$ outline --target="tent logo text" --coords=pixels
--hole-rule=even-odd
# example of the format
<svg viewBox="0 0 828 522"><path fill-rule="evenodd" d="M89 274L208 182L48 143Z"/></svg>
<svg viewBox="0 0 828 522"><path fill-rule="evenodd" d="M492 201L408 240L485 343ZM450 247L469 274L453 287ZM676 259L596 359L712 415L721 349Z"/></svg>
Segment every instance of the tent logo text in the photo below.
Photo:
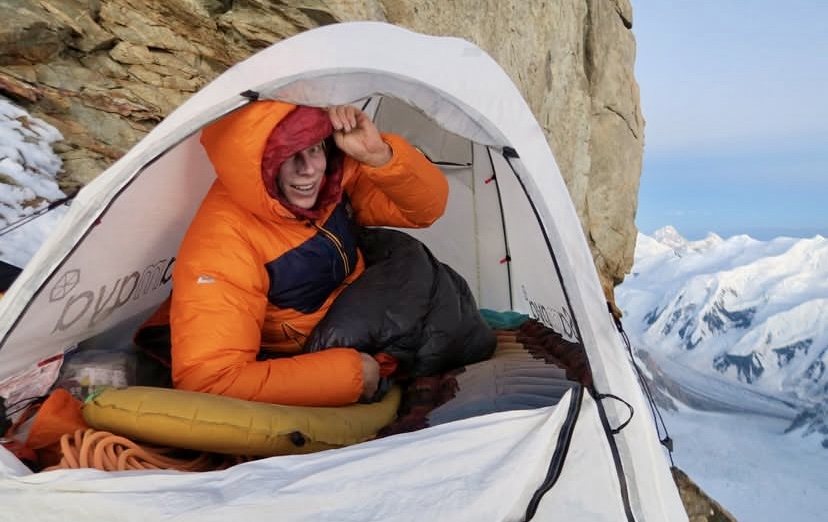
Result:
<svg viewBox="0 0 828 522"><path fill-rule="evenodd" d="M539 321L545 325L560 333L564 338L580 342L577 333L572 315L567 308L555 309L539 302L533 300L529 297L525 287L522 287L524 298L528 302L530 309L530 317Z"/></svg>
<svg viewBox="0 0 828 522"><path fill-rule="evenodd" d="M175 257L168 259L163 259L146 267L140 271L136 271L93 289L83 288L80 284L82 273L79 269L70 270L60 277L50 292L50 301L63 301L63 309L51 333L65 330L82 321L89 327L93 326L98 322L107 318L114 312L131 301L136 301L165 285L171 280L173 266ZM79 286L79 291L73 291Z"/></svg>

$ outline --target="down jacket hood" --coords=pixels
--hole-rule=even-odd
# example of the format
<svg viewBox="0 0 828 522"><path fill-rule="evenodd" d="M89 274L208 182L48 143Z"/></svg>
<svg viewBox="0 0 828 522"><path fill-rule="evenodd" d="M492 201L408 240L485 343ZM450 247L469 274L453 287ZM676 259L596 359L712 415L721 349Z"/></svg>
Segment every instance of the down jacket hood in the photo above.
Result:
<svg viewBox="0 0 828 522"><path fill-rule="evenodd" d="M203 129L201 141L216 172L218 179L235 202L258 216L267 220L302 217L316 219L321 209L340 200L342 175L341 162L335 154L329 158L325 179L325 185L320 192L317 204L310 212L293 206L279 193L276 183L279 168L283 162L294 154L329 137L332 132L332 126L326 112L321 109L294 105L282 102L265 100L251 103Z"/></svg>

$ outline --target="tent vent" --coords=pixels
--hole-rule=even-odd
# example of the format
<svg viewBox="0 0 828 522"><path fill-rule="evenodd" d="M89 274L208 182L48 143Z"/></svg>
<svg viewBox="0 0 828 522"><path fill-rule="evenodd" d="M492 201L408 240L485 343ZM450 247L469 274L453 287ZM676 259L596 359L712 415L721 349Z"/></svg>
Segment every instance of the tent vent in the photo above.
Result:
<svg viewBox="0 0 828 522"><path fill-rule="evenodd" d="M255 101L259 99L259 93L255 91L251 90L247 90L243 92L239 95L251 101Z"/></svg>
<svg viewBox="0 0 828 522"><path fill-rule="evenodd" d="M512 158L519 159L519 156L517 152L514 148L507 146L503 148L502 152L504 157L507 158Z"/></svg>

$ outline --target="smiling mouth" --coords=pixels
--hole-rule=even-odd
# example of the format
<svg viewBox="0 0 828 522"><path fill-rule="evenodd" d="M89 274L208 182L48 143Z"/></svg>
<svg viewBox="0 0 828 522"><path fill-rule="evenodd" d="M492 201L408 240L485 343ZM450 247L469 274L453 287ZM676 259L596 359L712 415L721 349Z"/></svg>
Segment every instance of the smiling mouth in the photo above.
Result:
<svg viewBox="0 0 828 522"><path fill-rule="evenodd" d="M309 184L298 185L292 184L291 183L290 187L295 190L301 192L310 192L316 187L316 183L311 183Z"/></svg>

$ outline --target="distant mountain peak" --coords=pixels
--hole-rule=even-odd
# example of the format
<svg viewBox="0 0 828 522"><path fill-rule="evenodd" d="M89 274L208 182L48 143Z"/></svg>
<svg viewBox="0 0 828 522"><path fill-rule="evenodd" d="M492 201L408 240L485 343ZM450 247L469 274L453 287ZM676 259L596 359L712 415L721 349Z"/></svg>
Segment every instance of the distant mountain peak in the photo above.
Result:
<svg viewBox="0 0 828 522"><path fill-rule="evenodd" d="M667 225L655 231L652 235L653 238L664 245L673 248L680 248L687 244L687 240L671 225Z"/></svg>
<svg viewBox="0 0 828 522"><path fill-rule="evenodd" d="M676 255L681 256L687 253L694 252L703 252L724 242L720 236L713 232L709 232L704 239L692 241L687 239L681 235L675 227L668 225L655 231L652 236L653 239L662 245L672 249Z"/></svg>

